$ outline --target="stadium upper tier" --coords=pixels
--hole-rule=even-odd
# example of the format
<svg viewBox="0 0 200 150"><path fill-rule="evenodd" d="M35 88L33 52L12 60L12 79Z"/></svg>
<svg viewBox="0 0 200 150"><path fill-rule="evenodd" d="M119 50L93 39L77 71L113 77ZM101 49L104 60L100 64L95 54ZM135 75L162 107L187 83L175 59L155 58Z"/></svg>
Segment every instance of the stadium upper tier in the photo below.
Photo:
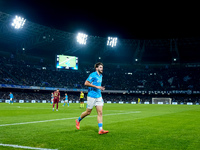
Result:
<svg viewBox="0 0 200 150"><path fill-rule="evenodd" d="M125 66L121 66L117 64L104 65L103 81L102 85L106 87L107 90L146 90L150 91L157 90L187 90L189 89L194 90L200 90L199 84L200 80L199 79L200 67L178 67L166 66L158 67L154 68L149 66L137 68L126 65ZM6 84L25 85L34 86L49 87L53 87L78 88L82 89L85 88L84 83L90 73L94 71L93 64L79 64L79 70L77 71L70 70L62 71L56 71L55 67L51 67L43 68L45 64L32 65L28 64L24 61L18 61L14 59L10 59L3 57L5 58L0 58L0 84Z"/></svg>

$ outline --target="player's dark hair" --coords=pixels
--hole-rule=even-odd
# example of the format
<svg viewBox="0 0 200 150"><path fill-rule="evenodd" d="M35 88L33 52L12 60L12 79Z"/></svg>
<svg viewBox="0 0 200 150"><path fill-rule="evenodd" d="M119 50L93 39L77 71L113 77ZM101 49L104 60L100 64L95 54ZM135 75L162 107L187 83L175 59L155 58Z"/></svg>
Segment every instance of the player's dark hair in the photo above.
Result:
<svg viewBox="0 0 200 150"><path fill-rule="evenodd" d="M97 62L94 66L95 69L99 67L101 64L103 67L103 63L99 62Z"/></svg>

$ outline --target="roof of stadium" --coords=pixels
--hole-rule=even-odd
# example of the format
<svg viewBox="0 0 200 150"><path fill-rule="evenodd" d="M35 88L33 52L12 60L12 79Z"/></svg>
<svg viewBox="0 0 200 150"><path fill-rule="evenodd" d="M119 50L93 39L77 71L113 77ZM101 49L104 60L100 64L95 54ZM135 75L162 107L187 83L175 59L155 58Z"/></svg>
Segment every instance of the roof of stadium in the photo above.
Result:
<svg viewBox="0 0 200 150"><path fill-rule="evenodd" d="M169 63L176 59L176 62L199 62L200 34L198 16L195 8L191 11L186 10L184 6L167 4L133 4L112 2L108 3L98 2L89 3L81 2L68 2L28 0L0 0L0 40L1 50L20 52L25 47L25 54L38 55L42 57L48 57L54 59L55 54L63 54L80 56L82 60L95 61L100 57L105 61L112 61L117 62L121 61L134 62L137 58L138 62L151 63ZM11 21L15 15L20 15L27 19L24 29L18 30L11 28ZM82 32L88 34L87 45L79 45L76 41L77 32ZM112 48L106 45L108 36L118 37L118 42L116 47Z"/></svg>

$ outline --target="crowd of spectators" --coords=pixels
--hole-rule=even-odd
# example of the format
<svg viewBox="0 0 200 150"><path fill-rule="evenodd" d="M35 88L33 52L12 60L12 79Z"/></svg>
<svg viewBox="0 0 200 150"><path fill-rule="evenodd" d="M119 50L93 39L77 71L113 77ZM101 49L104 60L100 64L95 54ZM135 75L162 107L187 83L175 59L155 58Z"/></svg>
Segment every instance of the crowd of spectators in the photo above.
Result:
<svg viewBox="0 0 200 150"><path fill-rule="evenodd" d="M184 67L186 66L178 67L165 66L159 67L150 67L148 66L139 68L135 68L130 65L119 66L121 65L110 65L104 65L103 81L102 86L103 84L107 90L144 90L151 91L155 90L159 91L168 90L200 90L200 79L198 78L200 71L200 67ZM51 87L55 87L62 88L60 87L71 88L85 88L84 83L90 73L94 71L93 64L86 65L82 64L79 64L79 70L68 70L62 71L56 70L54 66L44 67L43 64L32 65L34 64L27 64L26 62L14 60L3 57L0 60L0 84L5 84L26 85L30 86Z"/></svg>
<svg viewBox="0 0 200 150"><path fill-rule="evenodd" d="M185 90L200 90L200 79L198 78L200 71L200 67L197 65L189 66L191 67L181 65L177 66L167 65L153 67L153 66L136 66L117 64L105 64L104 67L103 77L103 81L102 85L106 87L107 90L141 90L150 91ZM55 66L51 65L47 65L43 63L35 64L26 63L26 62L22 60L18 60L2 57L0 57L0 84L6 84L23 85L32 86L66 88L74 88L83 89L85 88L84 83L90 73L94 71L93 64L87 63L79 63L79 70L56 70ZM133 101L137 101L138 98L141 98L141 102L147 101L151 102L152 97L155 97L155 95L148 95L148 93L144 95L140 94L122 94L104 93L103 96L104 101L109 101L113 102L126 101L130 102ZM35 90L26 91L20 90L22 91L14 91L14 97L18 100L22 99L27 100L50 100L50 95L51 91L42 92ZM182 102L199 102L199 95L173 95L167 96L173 98L173 101ZM69 92L69 99L73 101L79 100L79 92ZM9 91L2 91L1 89L0 96L1 99L8 99ZM64 97L64 92L61 92L61 97L65 98Z"/></svg>

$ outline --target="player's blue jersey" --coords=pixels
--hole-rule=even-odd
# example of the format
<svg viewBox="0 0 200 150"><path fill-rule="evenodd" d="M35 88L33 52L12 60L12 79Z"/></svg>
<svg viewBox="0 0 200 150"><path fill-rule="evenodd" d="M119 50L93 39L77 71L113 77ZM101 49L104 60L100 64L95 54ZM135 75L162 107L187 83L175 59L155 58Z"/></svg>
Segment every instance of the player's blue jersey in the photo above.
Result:
<svg viewBox="0 0 200 150"><path fill-rule="evenodd" d="M68 96L66 94L65 96L65 100L68 100Z"/></svg>
<svg viewBox="0 0 200 150"><path fill-rule="evenodd" d="M10 98L14 98L13 94L9 94Z"/></svg>
<svg viewBox="0 0 200 150"><path fill-rule="evenodd" d="M87 79L87 81L88 81L93 85L97 86L101 86L102 80L102 74L99 75L97 72L92 72L94 73L91 73ZM97 98L102 97L101 92L101 90L96 88L90 87L88 87L88 97L95 98Z"/></svg>
<svg viewBox="0 0 200 150"><path fill-rule="evenodd" d="M53 94L51 94L51 98L54 98Z"/></svg>

